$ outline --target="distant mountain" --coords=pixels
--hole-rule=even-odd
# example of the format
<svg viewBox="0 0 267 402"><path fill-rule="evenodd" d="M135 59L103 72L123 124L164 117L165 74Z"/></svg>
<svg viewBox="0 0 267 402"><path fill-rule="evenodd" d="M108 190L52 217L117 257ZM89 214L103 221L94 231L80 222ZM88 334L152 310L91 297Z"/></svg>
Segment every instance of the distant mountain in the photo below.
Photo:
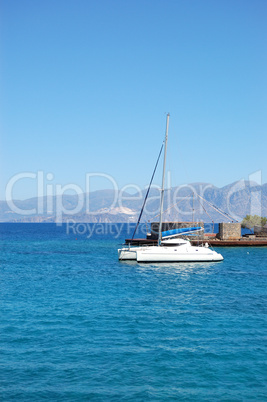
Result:
<svg viewBox="0 0 267 402"><path fill-rule="evenodd" d="M0 201L0 222L52 222L72 220L76 222L136 222L140 212L146 192L146 190L135 194L129 194L125 192L110 190L99 190L87 194L58 196L38 198L33 198L26 200ZM219 222L235 220L241 221L246 214L267 216L267 184L259 185L254 182L238 181L221 188L216 187L209 183L194 183L172 188L165 191L164 202L164 221L182 221L201 220L205 222ZM145 206L142 221L158 220L160 192L158 189L152 188Z"/></svg>

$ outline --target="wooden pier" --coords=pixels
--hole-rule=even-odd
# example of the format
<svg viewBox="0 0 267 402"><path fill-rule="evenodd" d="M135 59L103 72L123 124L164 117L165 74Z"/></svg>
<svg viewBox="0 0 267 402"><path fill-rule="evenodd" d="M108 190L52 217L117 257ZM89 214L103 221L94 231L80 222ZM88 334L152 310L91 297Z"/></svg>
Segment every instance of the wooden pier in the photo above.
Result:
<svg viewBox="0 0 267 402"><path fill-rule="evenodd" d="M205 236L205 239L195 240L190 240L191 244L196 246L197 245L202 245L207 243L211 246L216 247L267 247L267 238L263 239L250 239L243 237L239 240L224 240L216 239L210 236ZM142 239L126 239L125 242L127 244L131 243L133 245L156 245L158 240L152 239Z"/></svg>
<svg viewBox="0 0 267 402"><path fill-rule="evenodd" d="M267 247L267 230L266 232L262 229L255 234L247 234L241 235L241 223L232 223L219 223L219 233L202 233L199 235L193 236L188 233L188 238L192 245L196 246L201 245L205 245L207 242L210 246L217 247ZM151 222L151 234L147 236L147 238L126 239L124 243L135 245L156 245L158 241L158 232L159 222ZM173 230L171 229L187 228L200 226L204 229L204 222L162 222L163 231ZM185 233L182 238L187 238Z"/></svg>

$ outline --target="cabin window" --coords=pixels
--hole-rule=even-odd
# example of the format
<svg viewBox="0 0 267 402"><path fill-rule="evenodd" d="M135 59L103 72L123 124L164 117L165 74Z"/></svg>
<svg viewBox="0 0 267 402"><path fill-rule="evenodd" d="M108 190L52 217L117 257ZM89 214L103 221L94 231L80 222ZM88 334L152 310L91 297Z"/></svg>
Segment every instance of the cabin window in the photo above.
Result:
<svg viewBox="0 0 267 402"><path fill-rule="evenodd" d="M174 245L172 244L166 244L163 246L168 247L173 247ZM175 245L175 247L179 247L185 244L183 243L179 244L175 244Z"/></svg>

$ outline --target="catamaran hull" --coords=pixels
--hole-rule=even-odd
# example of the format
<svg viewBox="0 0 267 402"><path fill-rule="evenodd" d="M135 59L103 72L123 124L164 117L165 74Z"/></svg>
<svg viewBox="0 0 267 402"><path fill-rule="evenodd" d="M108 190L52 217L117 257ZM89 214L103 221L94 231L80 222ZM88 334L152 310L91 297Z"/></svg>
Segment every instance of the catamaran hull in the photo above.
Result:
<svg viewBox="0 0 267 402"><path fill-rule="evenodd" d="M136 258L137 262L209 262L222 261L223 259L222 255L212 250L205 248L200 248L197 250L186 250L184 251L170 250L170 248L155 248L154 251L152 246L150 249L136 251Z"/></svg>
<svg viewBox="0 0 267 402"><path fill-rule="evenodd" d="M127 260L135 260L138 262L205 262L211 262L222 261L223 259L222 255L208 248L200 247L199 248L193 247L183 248L184 250L180 249L183 247L172 248L168 247L155 247L145 247L123 248L118 250L119 258L120 261Z"/></svg>
<svg viewBox="0 0 267 402"><path fill-rule="evenodd" d="M120 261L125 260L136 260L136 249L134 248L123 248L118 250L118 256Z"/></svg>

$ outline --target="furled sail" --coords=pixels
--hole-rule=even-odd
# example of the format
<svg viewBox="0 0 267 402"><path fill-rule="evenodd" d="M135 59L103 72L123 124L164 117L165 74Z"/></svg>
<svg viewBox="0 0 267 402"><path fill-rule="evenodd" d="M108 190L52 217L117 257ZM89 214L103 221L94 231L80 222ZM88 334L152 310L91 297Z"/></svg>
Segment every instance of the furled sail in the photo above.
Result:
<svg viewBox="0 0 267 402"><path fill-rule="evenodd" d="M170 237L181 234L187 234L189 232L193 232L201 230L203 230L203 228L201 227L189 227L185 228L180 228L166 231L162 232L162 238Z"/></svg>

